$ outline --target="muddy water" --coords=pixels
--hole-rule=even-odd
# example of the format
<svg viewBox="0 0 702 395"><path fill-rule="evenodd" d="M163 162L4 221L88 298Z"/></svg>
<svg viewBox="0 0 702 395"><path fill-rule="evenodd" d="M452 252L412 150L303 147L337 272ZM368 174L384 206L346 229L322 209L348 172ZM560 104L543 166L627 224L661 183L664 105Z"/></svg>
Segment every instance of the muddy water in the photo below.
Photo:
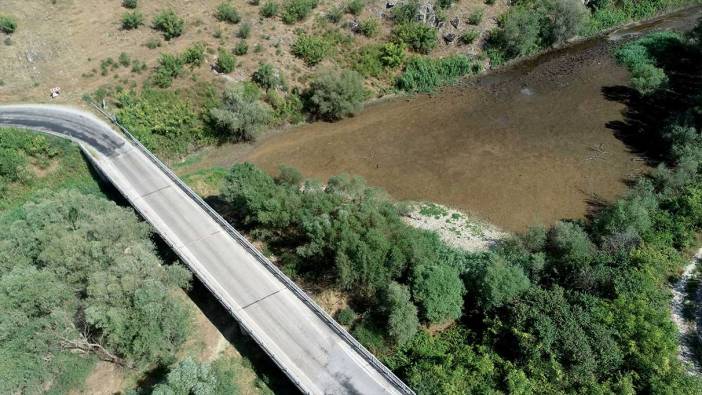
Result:
<svg viewBox="0 0 702 395"><path fill-rule="evenodd" d="M607 127L608 123L621 120L624 106L603 96L602 88L627 85L628 74L612 60L610 54L614 41L643 31L693 25L692 11L649 24L612 33L609 38L581 43L447 89L435 95L393 100L373 105L357 116L335 123L313 123L267 138L243 156L243 160L250 161L273 173L281 163L299 168L305 176L322 179L341 173L361 175L372 185L384 188L396 199L430 200L469 212L508 230L519 231L534 223L550 224L562 218L584 217L593 201L612 200L626 191L625 180L648 170L644 162Z"/></svg>

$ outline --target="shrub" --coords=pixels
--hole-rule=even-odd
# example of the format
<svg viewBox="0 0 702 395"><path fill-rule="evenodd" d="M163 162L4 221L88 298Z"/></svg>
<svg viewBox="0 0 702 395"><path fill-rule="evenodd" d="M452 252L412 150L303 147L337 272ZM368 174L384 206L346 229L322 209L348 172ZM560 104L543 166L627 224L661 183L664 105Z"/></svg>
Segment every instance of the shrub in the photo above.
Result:
<svg viewBox="0 0 702 395"><path fill-rule="evenodd" d="M440 323L449 320L454 320L460 317L463 306L463 297L465 290L463 283L458 272L454 268L444 265L432 265L420 266L416 268L412 281L412 289L414 298L418 303L422 309L424 318L430 322L435 323Z"/></svg>
<svg viewBox="0 0 702 395"><path fill-rule="evenodd" d="M415 336L419 323L416 306L411 301L411 296L408 287L399 284L391 281L385 293L385 305L388 311L388 334L392 337L396 344L402 346Z"/></svg>
<svg viewBox="0 0 702 395"><path fill-rule="evenodd" d="M347 307L338 311L336 315L336 319L341 325L350 326L357 319L357 315L351 308Z"/></svg>
<svg viewBox="0 0 702 395"><path fill-rule="evenodd" d="M356 113L362 109L363 100L365 99L366 93L363 87L363 80L360 74L354 71L346 70L335 70L323 72L317 75L312 81L307 92L308 102L308 108L311 113L323 119L330 120L336 120Z"/></svg>
<svg viewBox="0 0 702 395"><path fill-rule="evenodd" d="M405 56L405 48L403 44L389 43L385 43L381 48L381 54L380 59L382 64L387 67L392 68L398 67L404 62Z"/></svg>
<svg viewBox="0 0 702 395"><path fill-rule="evenodd" d="M178 17L173 10L163 10L154 19L152 24L153 28L164 33L164 39L169 40L178 37L183 33L185 22L182 18Z"/></svg>
<svg viewBox="0 0 702 395"><path fill-rule="evenodd" d="M291 24L296 22L301 21L306 18L313 8L314 9L317 5L317 0L287 0L283 5L281 14L281 18L285 24Z"/></svg>
<svg viewBox="0 0 702 395"><path fill-rule="evenodd" d="M242 56L248 53L248 43L244 40L240 40L235 46L233 49L233 53L238 56Z"/></svg>
<svg viewBox="0 0 702 395"><path fill-rule="evenodd" d="M11 34L14 33L17 27L17 23L15 18L11 16L5 15L0 15L0 31L1 31L7 34Z"/></svg>
<svg viewBox="0 0 702 395"><path fill-rule="evenodd" d="M437 87L451 83L461 76L477 71L476 66L471 63L468 58L462 55L455 55L440 59L434 59L423 57L412 57L406 64L405 69L401 75L397 78L396 84L398 88L410 92L431 92Z"/></svg>
<svg viewBox="0 0 702 395"><path fill-rule="evenodd" d="M235 24L239 22L241 18L238 12L231 2L226 1L219 4L216 9L215 16L219 21Z"/></svg>
<svg viewBox="0 0 702 395"><path fill-rule="evenodd" d="M396 24L401 24L405 23L416 22L418 18L419 4L419 0L411 0L397 5L392 9L392 13L393 19Z"/></svg>
<svg viewBox="0 0 702 395"><path fill-rule="evenodd" d="M118 58L118 62L124 67L126 67L130 65L131 64L131 60L128 54L124 52L120 53L120 54Z"/></svg>
<svg viewBox="0 0 702 395"><path fill-rule="evenodd" d="M178 77L182 72L182 68L183 64L181 59L177 56L169 54L161 54L159 61L159 63L151 77L151 82L155 85L161 88L166 88L170 87L174 79Z"/></svg>
<svg viewBox="0 0 702 395"><path fill-rule="evenodd" d="M126 8L133 9L135 9L136 8L138 4L138 0L123 0L122 2L122 6Z"/></svg>
<svg viewBox="0 0 702 395"><path fill-rule="evenodd" d="M545 14L548 15L548 23L543 34L545 40L549 45L555 43L561 43L578 34L583 28L588 20L590 14L586 6L579 0L549 0L544 3L545 9Z"/></svg>
<svg viewBox="0 0 702 395"><path fill-rule="evenodd" d="M437 44L437 36L436 29L434 28L418 22L410 22L397 25L392 31L393 41L397 43L404 43L415 51L421 53L428 54Z"/></svg>
<svg viewBox="0 0 702 395"><path fill-rule="evenodd" d="M472 25L479 25L482 20L484 14L484 10L480 9L473 12L469 15L468 19L468 23Z"/></svg>
<svg viewBox="0 0 702 395"><path fill-rule="evenodd" d="M378 34L380 26L378 20L373 18L370 18L360 22L358 26L358 31L362 33L365 37L374 37Z"/></svg>
<svg viewBox="0 0 702 395"><path fill-rule="evenodd" d="M357 16L360 15L363 10L365 6L365 1L363 0L351 0L347 3L346 7L346 11L349 13Z"/></svg>
<svg viewBox="0 0 702 395"><path fill-rule="evenodd" d="M304 60L307 65L312 66L317 64L323 60L329 53L332 47L330 42L326 38L319 36L303 34L300 34L292 46L291 51L293 55Z"/></svg>
<svg viewBox="0 0 702 395"><path fill-rule="evenodd" d="M473 29L469 29L462 33L459 37L459 41L464 44L467 45L471 44L478 38L480 34L479 31Z"/></svg>
<svg viewBox="0 0 702 395"><path fill-rule="evenodd" d="M270 89L275 88L281 84L281 78L277 70L270 64L265 63L260 65L258 69L253 73L252 77L252 81L262 88L266 89L266 90Z"/></svg>
<svg viewBox="0 0 702 395"><path fill-rule="evenodd" d="M499 52L502 59L509 59L532 54L540 49L542 45L541 30L541 26L542 22L540 16L528 8L521 6L516 6L503 15L498 22L498 28L490 32L487 43L488 51L493 50Z"/></svg>
<svg viewBox="0 0 702 395"><path fill-rule="evenodd" d="M218 56L217 60L216 65L217 70L222 73L229 73L233 71L236 65L236 60L233 55L224 49L220 48L218 52Z"/></svg>
<svg viewBox="0 0 702 395"><path fill-rule="evenodd" d="M245 85L228 85L225 90L222 105L221 107L210 110L210 115L216 127L223 137L235 141L249 141L255 139L257 133L261 126L269 122L271 118L270 110L263 105L259 100L259 93L257 88L253 89Z"/></svg>
<svg viewBox="0 0 702 395"><path fill-rule="evenodd" d="M145 43L146 47L150 49L154 49L161 46L161 40L157 38L151 38Z"/></svg>
<svg viewBox="0 0 702 395"><path fill-rule="evenodd" d="M328 20L333 23L338 23L341 19L343 15L343 9L340 7L333 7L327 12L326 16L327 20Z"/></svg>
<svg viewBox="0 0 702 395"><path fill-rule="evenodd" d="M205 55L205 45L198 42L189 47L185 50L181 56L181 59L184 64L189 64L195 66L199 66L203 63Z"/></svg>
<svg viewBox="0 0 702 395"><path fill-rule="evenodd" d="M452 6L454 2L454 0L438 0L436 4L442 9L446 9Z"/></svg>
<svg viewBox="0 0 702 395"><path fill-rule="evenodd" d="M352 55L352 68L364 76L381 77L385 70L385 67L381 61L381 45L367 45L362 47Z"/></svg>
<svg viewBox="0 0 702 395"><path fill-rule="evenodd" d="M251 32L251 24L247 22L244 22L240 27L237 36L242 39L245 39L249 37Z"/></svg>
<svg viewBox="0 0 702 395"><path fill-rule="evenodd" d="M138 11L133 11L131 12L125 12L122 16L122 28L126 30L132 30L137 28L142 25L143 25L144 21L144 17L142 13Z"/></svg>
<svg viewBox="0 0 702 395"><path fill-rule="evenodd" d="M260 12L261 16L268 18L274 17L278 12L278 3L273 1L268 1L262 5L260 9Z"/></svg>

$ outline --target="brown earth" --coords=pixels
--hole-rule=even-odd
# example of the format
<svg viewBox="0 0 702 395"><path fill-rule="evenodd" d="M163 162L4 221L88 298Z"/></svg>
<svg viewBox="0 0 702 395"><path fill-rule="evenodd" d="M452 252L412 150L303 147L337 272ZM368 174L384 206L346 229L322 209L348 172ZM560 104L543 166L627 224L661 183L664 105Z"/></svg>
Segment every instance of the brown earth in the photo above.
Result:
<svg viewBox="0 0 702 395"><path fill-rule="evenodd" d="M191 167L226 166L235 162L250 161L273 173L281 163L299 168L305 176L323 179L344 172L365 177L370 184L384 188L397 199L426 200L457 208L489 221L506 230L519 231L531 224L549 224L561 218L579 218L586 214L592 200L612 200L627 190L624 181L646 170L646 166L607 126L608 122L622 120L623 105L606 99L601 88L626 84L629 75L610 58L608 44L597 41L582 44L528 61L515 67L481 77L447 89L435 95L419 95L412 98L391 100L369 106L361 115L335 123L317 122L280 133L273 133L253 146L225 146L208 149L201 162Z"/></svg>

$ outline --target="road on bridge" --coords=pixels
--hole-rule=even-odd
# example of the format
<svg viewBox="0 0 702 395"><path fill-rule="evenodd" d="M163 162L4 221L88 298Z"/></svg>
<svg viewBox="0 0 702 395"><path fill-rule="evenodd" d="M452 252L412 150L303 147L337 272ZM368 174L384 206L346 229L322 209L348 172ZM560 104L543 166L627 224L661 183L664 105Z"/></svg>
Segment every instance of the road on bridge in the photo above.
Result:
<svg viewBox="0 0 702 395"><path fill-rule="evenodd" d="M298 288L196 196L162 164L135 141L123 136L92 114L65 107L41 105L0 106L0 126L13 126L32 129L68 138L78 143L91 162L128 200L139 213L146 219L264 350L303 392L317 394L410 394L414 393L339 326Z"/></svg>

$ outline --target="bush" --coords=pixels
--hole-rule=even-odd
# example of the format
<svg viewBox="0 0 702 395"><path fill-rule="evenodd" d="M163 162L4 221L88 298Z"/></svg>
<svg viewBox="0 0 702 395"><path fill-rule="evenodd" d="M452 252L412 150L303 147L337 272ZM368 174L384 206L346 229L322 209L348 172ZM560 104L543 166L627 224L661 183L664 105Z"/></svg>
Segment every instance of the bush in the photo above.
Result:
<svg viewBox="0 0 702 395"><path fill-rule="evenodd" d="M312 66L317 64L327 57L332 47L331 43L324 37L313 35L308 35L303 33L298 36L292 46L291 51L293 55L304 60L307 65Z"/></svg>
<svg viewBox="0 0 702 395"><path fill-rule="evenodd" d="M385 293L385 305L388 312L388 334L392 337L396 344L402 346L412 339L416 335L419 324L416 307L411 301L411 296L408 287L399 284L391 281Z"/></svg>
<svg viewBox="0 0 702 395"><path fill-rule="evenodd" d="M403 44L389 43L385 43L381 48L381 53L380 60L383 65L390 68L394 68L400 66L404 62L405 56L405 48Z"/></svg>
<svg viewBox="0 0 702 395"><path fill-rule="evenodd" d="M123 52L119 54L118 60L119 64L125 67L129 66L131 64L131 60L128 54L124 52Z"/></svg>
<svg viewBox="0 0 702 395"><path fill-rule="evenodd" d="M333 23L338 23L341 19L343 16L343 9L340 7L333 7L327 12L326 16L327 20L328 20Z"/></svg>
<svg viewBox="0 0 702 395"><path fill-rule="evenodd" d="M17 23L15 18L11 16L5 15L0 15L0 31L1 31L7 34L11 34L14 33L17 27Z"/></svg>
<svg viewBox="0 0 702 395"><path fill-rule="evenodd" d="M546 42L550 45L556 43L562 43L581 32L588 20L590 13L581 0L549 0L544 3L546 8L545 13L548 17L549 23L544 34Z"/></svg>
<svg viewBox="0 0 702 395"><path fill-rule="evenodd" d="M308 102L308 108L311 113L323 119L330 120L337 120L356 113L362 109L366 93L363 87L363 80L360 74L354 71L346 70L335 70L333 71L326 71L319 74L313 79L307 92Z"/></svg>
<svg viewBox="0 0 702 395"><path fill-rule="evenodd" d="M273 1L268 1L262 5L260 9L260 13L262 17L270 18L274 17L278 12L278 3Z"/></svg>
<svg viewBox="0 0 702 395"><path fill-rule="evenodd" d="M478 38L480 34L479 31L473 29L469 29L464 32L459 36L459 40L462 44L467 45L471 44Z"/></svg>
<svg viewBox="0 0 702 395"><path fill-rule="evenodd" d="M229 140L236 141L250 141L255 139L259 129L270 121L271 117L270 110L263 105L259 100L259 93L257 88L253 89L245 85L229 85L225 89L222 106L221 107L210 110L210 116L221 136Z"/></svg>
<svg viewBox="0 0 702 395"><path fill-rule="evenodd" d="M465 289L458 272L454 268L444 265L438 264L417 267L413 276L412 283L413 297L421 307L424 318L430 322L437 323L458 319L461 314L463 306L463 297Z"/></svg>
<svg viewBox="0 0 702 395"><path fill-rule="evenodd" d="M349 326L357 319L357 315L352 309L347 307L338 311L336 318L337 322L342 325Z"/></svg>
<svg viewBox="0 0 702 395"><path fill-rule="evenodd" d="M446 9L452 6L454 2L454 0L438 0L436 4L442 9Z"/></svg>
<svg viewBox="0 0 702 395"><path fill-rule="evenodd" d="M166 88L170 87L174 79L178 77L182 72L182 68L183 64L181 58L177 56L169 54L160 54L159 63L151 77L151 82L155 85L161 88Z"/></svg>
<svg viewBox="0 0 702 395"><path fill-rule="evenodd" d="M154 19L152 24L153 28L162 32L163 32L165 40L170 40L179 36L183 33L185 25L185 21L181 18L177 16L173 10L166 10L160 12Z"/></svg>
<svg viewBox="0 0 702 395"><path fill-rule="evenodd" d="M423 57L412 57L406 64L404 71L397 79L396 84L398 88L410 92L430 92L440 86L455 82L457 78L479 70L477 64L472 64L468 58L462 55L454 55L440 59L434 59Z"/></svg>
<svg viewBox="0 0 702 395"><path fill-rule="evenodd" d="M248 45L246 41L244 40L240 40L235 46L233 50L233 53L238 56L242 56L248 53Z"/></svg>
<svg viewBox="0 0 702 395"><path fill-rule="evenodd" d="M283 5L281 14L281 18L285 24L290 24L304 20L315 7L317 7L317 0L287 0Z"/></svg>
<svg viewBox="0 0 702 395"><path fill-rule="evenodd" d="M237 36L242 39L246 39L250 36L251 30L251 24L247 22L244 22L240 27Z"/></svg>
<svg viewBox="0 0 702 395"><path fill-rule="evenodd" d="M215 16L219 21L221 21L233 24L239 23L241 18L238 12L232 3L228 1L219 4L216 9Z"/></svg>
<svg viewBox="0 0 702 395"><path fill-rule="evenodd" d="M205 56L205 45L202 43L196 43L191 46L185 50L181 56L181 61L185 64L189 64L193 66L199 66L203 63Z"/></svg>
<svg viewBox="0 0 702 395"><path fill-rule="evenodd" d="M363 0L351 0L347 3L346 10L347 12L356 16L360 15L363 10L365 6L365 1Z"/></svg>
<svg viewBox="0 0 702 395"><path fill-rule="evenodd" d="M396 26L392 31L393 42L405 44L417 52L427 54L437 45L437 33L435 28L427 26L425 24L417 22L408 22Z"/></svg>
<svg viewBox="0 0 702 395"><path fill-rule="evenodd" d="M480 9L473 12L469 15L468 19L468 23L472 25L479 25L482 20L484 14L484 10Z"/></svg>
<svg viewBox="0 0 702 395"><path fill-rule="evenodd" d="M138 0L123 0L122 2L122 6L126 8L133 9L135 9L136 8L138 4Z"/></svg>
<svg viewBox="0 0 702 395"><path fill-rule="evenodd" d="M218 54L216 65L217 70L222 73L228 73L232 72L235 68L236 64L236 60L232 54L225 50L220 48Z"/></svg>
<svg viewBox="0 0 702 395"><path fill-rule="evenodd" d="M373 18L369 18L360 22L358 26L358 31L367 37L374 37L378 34L380 26L378 20Z"/></svg>
<svg viewBox="0 0 702 395"><path fill-rule="evenodd" d="M143 25L144 21L144 17L142 13L138 11L133 11L131 12L125 12L122 16L122 28L126 30L132 30L137 28L142 25Z"/></svg>
<svg viewBox="0 0 702 395"><path fill-rule="evenodd" d="M416 22L418 18L419 4L419 0L411 0L406 2L403 2L395 6L392 10L393 21L397 24Z"/></svg>
<svg viewBox="0 0 702 395"><path fill-rule="evenodd" d="M266 90L275 88L281 84L281 78L277 70L270 64L265 63L260 65L258 69L253 73L252 77L252 81L262 88L266 89Z"/></svg>

